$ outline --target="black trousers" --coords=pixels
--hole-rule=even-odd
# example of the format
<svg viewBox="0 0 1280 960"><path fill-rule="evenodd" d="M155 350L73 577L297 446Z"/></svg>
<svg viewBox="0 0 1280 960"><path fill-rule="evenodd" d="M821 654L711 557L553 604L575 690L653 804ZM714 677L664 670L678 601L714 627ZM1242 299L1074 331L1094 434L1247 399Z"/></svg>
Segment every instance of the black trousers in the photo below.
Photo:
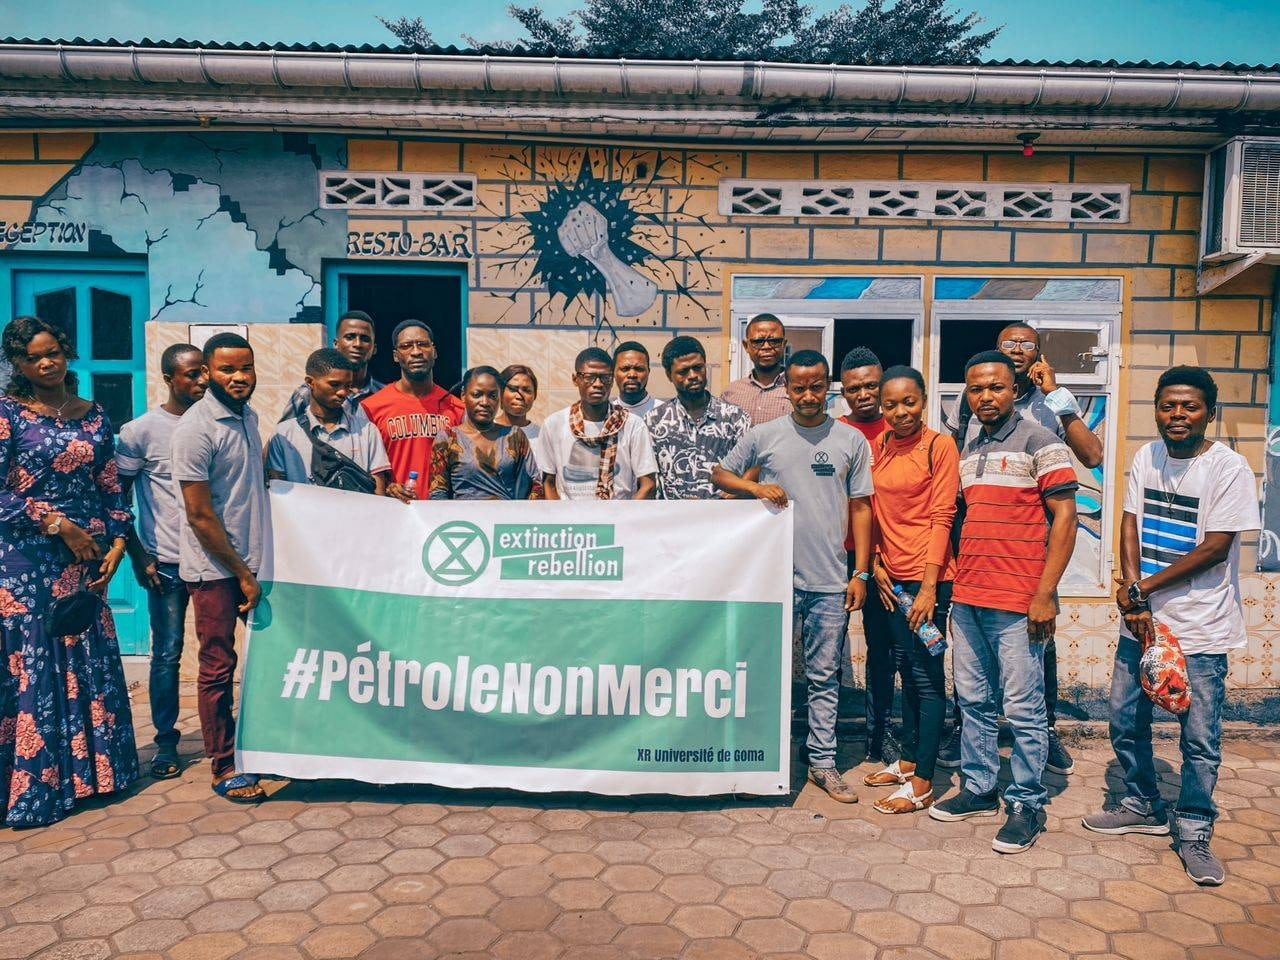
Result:
<svg viewBox="0 0 1280 960"><path fill-rule="evenodd" d="M888 617L897 669L901 675L903 688L902 759L916 764L915 776L925 780L933 780L944 726L947 700L944 656L931 654L921 640L911 630L905 615L897 611ZM950 581L937 584L937 605L933 622L945 636L952 591ZM902 582L903 589L914 597L919 587L919 582Z"/></svg>

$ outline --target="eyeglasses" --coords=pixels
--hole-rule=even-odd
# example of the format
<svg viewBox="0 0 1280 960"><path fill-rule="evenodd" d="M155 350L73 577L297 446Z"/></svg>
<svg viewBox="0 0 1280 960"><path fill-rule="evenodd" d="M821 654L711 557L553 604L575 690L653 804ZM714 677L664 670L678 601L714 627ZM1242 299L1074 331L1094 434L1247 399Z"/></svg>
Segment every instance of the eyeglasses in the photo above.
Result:
<svg viewBox="0 0 1280 960"><path fill-rule="evenodd" d="M1002 340L999 346L1002 351L1011 351L1017 349L1025 351L1034 351L1039 349L1039 344L1035 341L1025 340Z"/></svg>
<svg viewBox="0 0 1280 960"><path fill-rule="evenodd" d="M397 349L403 352L409 352L415 350L427 351L433 348L434 344L431 342L423 340L417 340L406 342L403 341L398 344Z"/></svg>
<svg viewBox="0 0 1280 960"><path fill-rule="evenodd" d="M786 341L784 337L761 337L748 340L747 342L751 347L760 348L768 346L775 347L781 347Z"/></svg>
<svg viewBox="0 0 1280 960"><path fill-rule="evenodd" d="M592 383L597 382L604 385L608 385L612 383L614 378L612 374L604 373L578 373L577 376L587 383Z"/></svg>

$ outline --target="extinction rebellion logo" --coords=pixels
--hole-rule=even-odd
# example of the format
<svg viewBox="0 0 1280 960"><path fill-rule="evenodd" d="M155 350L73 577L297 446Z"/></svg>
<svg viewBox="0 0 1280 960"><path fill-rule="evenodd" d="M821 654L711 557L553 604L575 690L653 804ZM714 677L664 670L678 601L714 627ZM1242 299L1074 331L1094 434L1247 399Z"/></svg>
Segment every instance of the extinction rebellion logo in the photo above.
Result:
<svg viewBox="0 0 1280 960"><path fill-rule="evenodd" d="M434 529L423 547L423 564L428 575L444 586L461 586L473 582L483 574L491 560L500 561L499 580L615 581L623 578L623 548L615 544L615 530L612 524L587 525L501 524L494 526L491 539L476 525L462 521L452 521Z"/></svg>

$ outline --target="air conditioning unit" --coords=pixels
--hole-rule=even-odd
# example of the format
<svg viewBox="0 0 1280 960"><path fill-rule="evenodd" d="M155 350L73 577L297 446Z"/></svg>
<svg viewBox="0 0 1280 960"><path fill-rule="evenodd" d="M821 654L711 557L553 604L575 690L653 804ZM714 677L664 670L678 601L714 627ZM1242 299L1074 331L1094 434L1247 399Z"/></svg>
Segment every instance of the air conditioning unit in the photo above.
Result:
<svg viewBox="0 0 1280 960"><path fill-rule="evenodd" d="M1280 262L1280 138L1244 137L1231 140L1209 153L1206 164L1201 250L1202 267L1242 258Z"/></svg>

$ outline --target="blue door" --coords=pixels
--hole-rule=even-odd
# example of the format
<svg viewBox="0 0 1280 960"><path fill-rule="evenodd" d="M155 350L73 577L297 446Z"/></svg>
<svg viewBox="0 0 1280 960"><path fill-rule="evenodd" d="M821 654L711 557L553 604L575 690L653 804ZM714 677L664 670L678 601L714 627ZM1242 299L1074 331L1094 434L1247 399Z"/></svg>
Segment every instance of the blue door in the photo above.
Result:
<svg viewBox="0 0 1280 960"><path fill-rule="evenodd" d="M103 404L115 429L146 411L146 384L144 327L148 314L148 293L145 269L114 263L51 262L46 269L29 260L13 259L4 264L14 316L32 314L63 327L70 336L80 358L73 365L80 378L79 394ZM145 593L134 580L126 559L113 581L109 594L122 654L147 654L151 645Z"/></svg>

